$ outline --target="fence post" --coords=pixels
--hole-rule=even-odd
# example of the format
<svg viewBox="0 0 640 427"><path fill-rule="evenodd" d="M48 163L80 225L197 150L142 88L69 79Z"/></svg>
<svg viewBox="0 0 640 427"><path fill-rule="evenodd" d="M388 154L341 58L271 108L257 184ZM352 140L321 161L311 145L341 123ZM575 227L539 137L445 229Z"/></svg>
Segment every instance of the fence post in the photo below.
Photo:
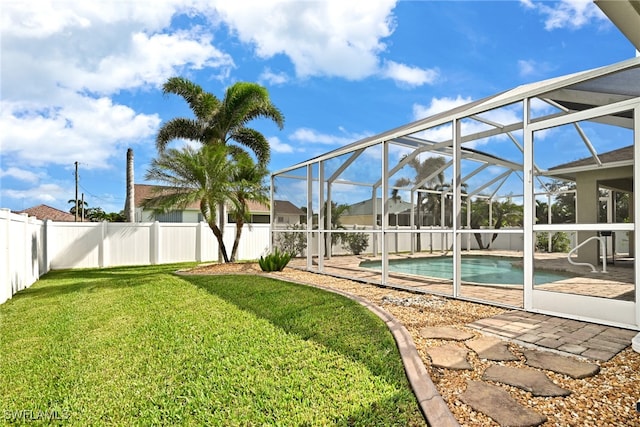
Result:
<svg viewBox="0 0 640 427"><path fill-rule="evenodd" d="M43 252L44 274L50 271L50 266L51 262L50 257L50 244L53 240L50 238L51 228L51 220L45 220L43 230L43 237L42 248Z"/></svg>
<svg viewBox="0 0 640 427"><path fill-rule="evenodd" d="M32 270L31 242L29 222L29 216L26 212L19 215L22 217L22 221L24 244L24 248L22 256L24 257L24 266L22 282L20 285L20 290L27 288L31 282Z"/></svg>
<svg viewBox="0 0 640 427"><path fill-rule="evenodd" d="M154 265L160 263L160 246L161 242L160 231L160 223L156 220L152 225L150 235L150 264Z"/></svg>
<svg viewBox="0 0 640 427"><path fill-rule="evenodd" d="M204 237L203 239L204 227L205 222L201 221L197 224L196 231L196 262L203 262L203 257L204 249L203 245Z"/></svg>
<svg viewBox="0 0 640 427"><path fill-rule="evenodd" d="M109 248L108 235L108 221L104 221L100 223L100 237L98 258L98 262L99 268L107 267L110 261L108 255Z"/></svg>
<svg viewBox="0 0 640 427"><path fill-rule="evenodd" d="M0 218L4 227L3 233L4 237L1 250L3 251L2 262L0 270L1 274L0 281L1 290L0 297L0 304L10 299L13 294L13 289L11 279L11 253L9 245L10 237L10 225L11 221L10 219L11 211L7 208L0 208Z"/></svg>

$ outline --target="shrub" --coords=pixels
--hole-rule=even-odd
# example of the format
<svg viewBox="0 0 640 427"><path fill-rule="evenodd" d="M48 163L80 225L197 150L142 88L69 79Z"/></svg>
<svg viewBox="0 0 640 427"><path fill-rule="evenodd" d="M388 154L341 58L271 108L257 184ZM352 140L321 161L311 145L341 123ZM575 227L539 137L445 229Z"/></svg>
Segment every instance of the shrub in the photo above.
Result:
<svg viewBox="0 0 640 427"><path fill-rule="evenodd" d="M552 234L551 243L551 252L569 252L570 248L570 241L567 233L563 232L557 232ZM546 252L548 251L548 233L542 232L537 234L536 239L536 248L541 251Z"/></svg>
<svg viewBox="0 0 640 427"><path fill-rule="evenodd" d="M266 272L278 271L282 271L287 265L291 258L291 254L288 252L280 252L276 247L274 252L264 257L260 256L259 264L262 270Z"/></svg>
<svg viewBox="0 0 640 427"><path fill-rule="evenodd" d="M369 238L368 234L364 233L342 233L341 239L342 241L342 248L351 252L352 254L357 255L361 254L367 247L369 243Z"/></svg>
<svg viewBox="0 0 640 427"><path fill-rule="evenodd" d="M306 248L306 233L290 232L282 232L277 234L276 243L277 245L282 251L287 252L293 256L303 255L304 251ZM288 227L288 229L297 230L302 230L306 228L306 226L302 224L296 224Z"/></svg>

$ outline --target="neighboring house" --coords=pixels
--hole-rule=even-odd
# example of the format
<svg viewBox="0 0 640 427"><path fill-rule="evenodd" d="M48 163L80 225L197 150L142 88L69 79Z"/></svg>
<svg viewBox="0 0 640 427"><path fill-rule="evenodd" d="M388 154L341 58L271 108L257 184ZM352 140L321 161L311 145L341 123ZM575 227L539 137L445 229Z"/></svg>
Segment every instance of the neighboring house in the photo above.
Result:
<svg viewBox="0 0 640 427"><path fill-rule="evenodd" d="M144 201L153 197L156 188L163 188L160 186L141 184L134 184L135 222L150 222L154 221L165 222L197 223L203 221L203 217L200 211L199 203L194 203L181 210L170 211L166 213L154 215L151 209L146 209L142 207ZM276 222L280 224L295 224L300 222L304 212L287 201L275 200ZM266 205L264 205L250 201L248 205L251 217L248 223L261 224L270 224L270 208ZM227 223L235 223L234 219L227 215Z"/></svg>
<svg viewBox="0 0 640 427"><path fill-rule="evenodd" d="M274 200L274 208L275 218L274 222L277 224L298 224L306 221L306 213L301 209L292 204L291 202L282 200ZM265 205L261 205L263 208L268 210Z"/></svg>
<svg viewBox="0 0 640 427"><path fill-rule="evenodd" d="M76 220L75 215L52 207L44 204L36 206L16 212L14 213L20 214L25 213L32 217L35 217L40 220L50 220L58 222L73 222ZM81 221L80 217L78 217L77 221Z"/></svg>
<svg viewBox="0 0 640 427"><path fill-rule="evenodd" d="M634 146L629 146L583 158L549 168L547 176L575 182L576 186L576 211L578 223L596 223L600 222L599 214L600 190L605 189L613 192L630 194L632 201L634 193L633 184ZM587 250L580 251L577 259L581 262L598 263L600 254L596 242L586 245ZM629 256L634 258L635 252L633 232L629 232ZM598 233L581 231L579 235L579 243ZM616 204L612 203L611 205L607 204L607 209L615 210ZM611 222L615 222L615 216L612 217ZM613 213L609 213L610 218Z"/></svg>
<svg viewBox="0 0 640 427"><path fill-rule="evenodd" d="M348 225L371 226L373 223L373 199L368 199L348 206L349 210L340 217L340 223L343 225ZM406 226L410 225L410 220L411 204L400 200L389 199L389 225L394 226L398 225L402 226ZM377 224L380 224L382 216L382 199L377 197L376 202Z"/></svg>

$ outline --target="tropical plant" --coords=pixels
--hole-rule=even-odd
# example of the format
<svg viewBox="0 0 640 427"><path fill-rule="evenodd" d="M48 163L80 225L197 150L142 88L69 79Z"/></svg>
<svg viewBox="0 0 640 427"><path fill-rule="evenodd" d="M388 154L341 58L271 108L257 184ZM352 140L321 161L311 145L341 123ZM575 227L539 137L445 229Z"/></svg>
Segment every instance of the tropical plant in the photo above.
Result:
<svg viewBox="0 0 640 427"><path fill-rule="evenodd" d="M323 207L324 219L324 230L343 230L344 228L341 222L341 217L349 211L349 206L345 204L338 204L332 201L330 208L331 216L330 227L328 227L328 204L326 201ZM329 234L325 233L325 253L330 255L332 246L340 243L343 237L344 233L339 233L334 232L330 233L331 237L329 240Z"/></svg>
<svg viewBox="0 0 640 427"><path fill-rule="evenodd" d="M478 229L484 226L488 226L494 229L499 229L503 227L521 227L523 223L523 206L514 203L510 198L503 201L494 201L490 203L493 214L493 222L489 224L487 200L483 199L476 199L471 202L471 220L470 225L472 229ZM486 246L483 242L481 233L474 233L479 249L488 249L497 238L498 234L494 233ZM466 217L466 204L462 205L462 216Z"/></svg>
<svg viewBox="0 0 640 427"><path fill-rule="evenodd" d="M280 252L276 246L275 251L263 257L262 255L258 261L262 271L268 272L277 271L282 271L287 265L291 258L291 254L287 252Z"/></svg>
<svg viewBox="0 0 640 427"><path fill-rule="evenodd" d="M348 250L354 255L358 255L362 253L367 247L369 243L369 235L365 233L343 233L342 238L342 245L343 249ZM365 230L362 227L361 230Z"/></svg>
<svg viewBox="0 0 640 427"><path fill-rule="evenodd" d="M269 205L268 188L264 183L264 179L268 174L266 167L259 163L256 164L250 156L244 152L237 152L235 158L236 163L233 176L229 177L230 183L230 209L229 213L235 221L236 227L235 236L230 259L232 263L235 261L243 227L245 222L250 220L250 213L248 202L252 201L265 205Z"/></svg>
<svg viewBox="0 0 640 427"><path fill-rule="evenodd" d="M412 159L407 163L415 171L415 176L413 180L406 178L400 178L395 183L395 187L406 187L410 185L419 190L445 190L445 178L443 170L446 162L444 157L436 156L438 157L428 157L422 161L416 157ZM417 191L417 215L416 228L419 230L423 222L423 211L432 213L432 219L438 225L440 221L433 213L438 211L440 207L441 201L440 195L426 192L427 191ZM418 252L421 251L421 241L419 232L416 236L416 248ZM398 190L394 189L391 194L394 199L398 199ZM401 162L405 161L406 155L399 161Z"/></svg>
<svg viewBox="0 0 640 427"><path fill-rule="evenodd" d="M181 96L188 104L195 117L191 118L180 117L171 119L162 125L156 138L156 145L159 152L164 152L168 143L173 140L182 139L198 142L204 145L224 145L232 142L239 147L246 148L255 154L259 164L266 166L270 157L270 148L267 139L258 131L246 125L254 119L265 118L272 120L282 129L284 122L283 114L272 104L267 89L255 83L238 82L228 87L222 100L205 90L199 85L181 77L171 77L163 86L163 93ZM222 234L224 227L224 205L221 201L218 207L218 228Z"/></svg>
<svg viewBox="0 0 640 427"><path fill-rule="evenodd" d="M217 206L230 200L233 189L232 183L229 178L235 176L237 166L234 156L235 152L223 144L203 145L200 149L187 146L180 150L176 149L170 149L166 150L153 160L144 178L169 185L166 187L157 187L152 197L143 202L143 206L152 210L155 214L162 213L175 209L183 209L193 203L198 203L205 222L208 224L217 240L222 258L226 262L230 261L224 244L222 231L216 223Z"/></svg>

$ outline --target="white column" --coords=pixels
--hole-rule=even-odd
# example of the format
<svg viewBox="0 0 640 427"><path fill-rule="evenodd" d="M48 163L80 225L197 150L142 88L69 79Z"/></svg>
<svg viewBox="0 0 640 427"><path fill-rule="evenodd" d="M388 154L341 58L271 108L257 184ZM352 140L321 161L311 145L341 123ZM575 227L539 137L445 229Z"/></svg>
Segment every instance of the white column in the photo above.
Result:
<svg viewBox="0 0 640 427"><path fill-rule="evenodd" d="M388 159L389 151L388 142L384 141L382 143L382 156L381 167L382 165L381 202L382 211L381 214L381 243L382 265L382 285L387 284L388 280L388 247L387 243L388 215L388 183L389 176L388 167ZM377 216L375 220L377 223Z"/></svg>
<svg viewBox="0 0 640 427"><path fill-rule="evenodd" d="M528 129L529 122L530 102L528 98L523 101L524 164L523 172L524 176L524 208L523 219L524 237L523 260L524 272L523 301L524 309L531 310L533 303L533 285L534 239L533 226L535 219L535 207L533 179L534 170L533 153L533 132Z"/></svg>
<svg viewBox="0 0 640 427"><path fill-rule="evenodd" d="M318 187L318 204L319 208L318 219L318 272L324 272L324 265L325 243L327 238L329 247L327 253L331 253L331 234L326 232L326 231L332 227L328 223L325 230L325 216L324 183L324 163L319 161L318 166L319 170ZM331 206L327 205L326 211L330 211Z"/></svg>
<svg viewBox="0 0 640 427"><path fill-rule="evenodd" d="M312 187L313 180L312 171L312 166L310 163L307 167L307 225L306 240L307 262L307 270L311 270L313 265L312 260L312 254L313 250L312 245L312 234L313 224L312 226L313 217L312 200L313 196Z"/></svg>
<svg viewBox="0 0 640 427"><path fill-rule="evenodd" d="M452 203L453 211L452 225L453 235L453 296L459 296L461 292L461 265L462 261L461 254L461 236L459 232L461 221L461 167L460 163L461 157L461 122L455 118L452 123L453 159L453 199ZM444 204L440 208L444 213Z"/></svg>
<svg viewBox="0 0 640 427"><path fill-rule="evenodd" d="M640 104L634 108L634 158L633 175L634 177L633 188L636 189L640 188ZM635 298L636 326L640 327L640 261L634 252ZM640 214L640 197L633 195L633 221L634 225L633 240L633 244L634 248L640 248L640 232L638 232L638 214ZM640 352L640 334L638 334L633 341L635 351Z"/></svg>

